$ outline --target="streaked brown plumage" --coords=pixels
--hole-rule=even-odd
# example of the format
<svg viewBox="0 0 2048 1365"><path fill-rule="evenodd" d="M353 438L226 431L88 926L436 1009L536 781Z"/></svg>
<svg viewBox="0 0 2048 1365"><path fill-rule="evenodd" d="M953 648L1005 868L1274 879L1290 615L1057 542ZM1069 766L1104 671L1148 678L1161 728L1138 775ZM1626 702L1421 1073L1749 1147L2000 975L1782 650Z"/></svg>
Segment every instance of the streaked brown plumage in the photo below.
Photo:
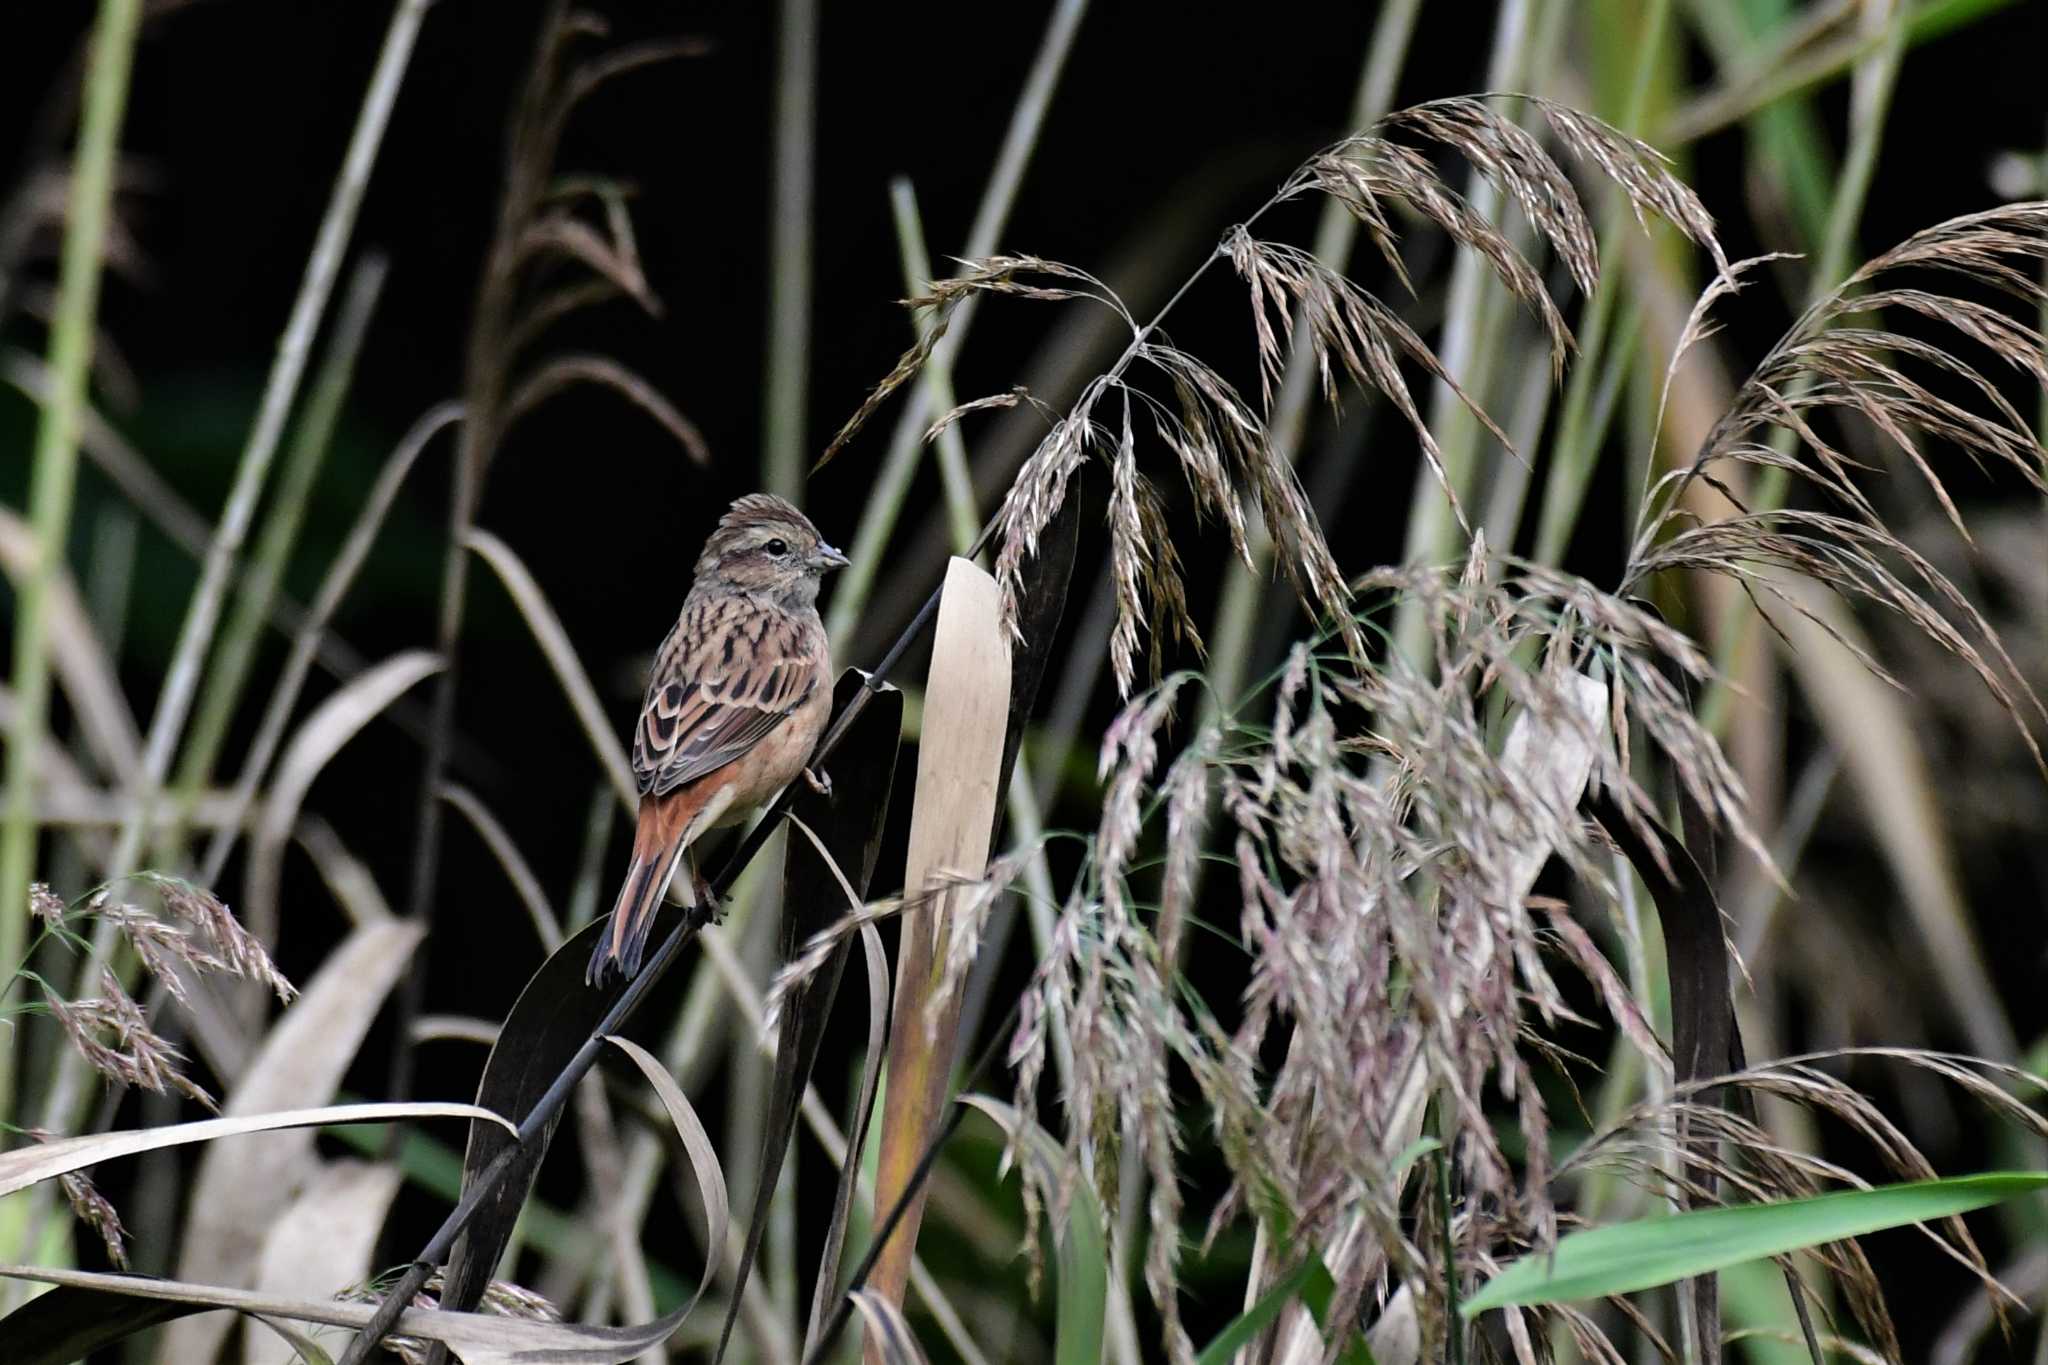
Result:
<svg viewBox="0 0 2048 1365"><path fill-rule="evenodd" d="M773 494L751 494L736 500L705 544L680 615L657 654L633 740L632 763L641 795L632 858L607 931L596 944L586 978L600 985L615 965L628 979L638 972L656 913L689 846L709 829L738 823L800 775L829 717L833 677L816 601L822 574L847 562L794 506ZM693 907L698 895L694 871L682 879L681 899Z"/></svg>

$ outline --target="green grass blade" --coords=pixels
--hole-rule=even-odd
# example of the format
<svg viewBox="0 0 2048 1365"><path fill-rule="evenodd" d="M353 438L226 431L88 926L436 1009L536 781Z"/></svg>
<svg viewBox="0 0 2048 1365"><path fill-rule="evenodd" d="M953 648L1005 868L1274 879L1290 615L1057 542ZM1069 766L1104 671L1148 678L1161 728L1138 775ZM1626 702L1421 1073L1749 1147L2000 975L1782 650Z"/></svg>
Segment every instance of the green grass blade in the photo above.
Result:
<svg viewBox="0 0 2048 1365"><path fill-rule="evenodd" d="M1266 1329L1289 1303L1298 1299L1325 1327L1328 1304L1336 1286L1319 1257L1311 1256L1214 1337L1196 1358L1196 1365L1229 1365L1239 1351L1251 1344L1257 1335ZM1338 1358L1341 1365L1375 1365L1375 1359L1363 1336L1352 1332Z"/></svg>
<svg viewBox="0 0 2048 1365"><path fill-rule="evenodd" d="M37 829L31 800L37 751L43 739L48 699L49 595L63 560L70 524L104 250L129 74L141 12L138 0L104 0L87 73L78 149L71 173L55 315L50 326L48 359L53 388L39 415L29 495L30 515L37 537L36 562L18 588L11 683L19 703L7 753L5 818L0 838L0 961L16 962L26 941L27 921L23 911L35 859ZM14 1118L15 1038L0 1043L0 1120Z"/></svg>
<svg viewBox="0 0 2048 1365"><path fill-rule="evenodd" d="M1326 1297L1331 1279L1319 1258L1312 1257L1276 1284L1251 1307L1227 1325L1197 1356L1196 1365L1228 1365L1239 1350L1250 1344L1257 1334L1273 1321L1285 1306L1297 1297L1305 1294L1312 1281L1319 1281Z"/></svg>
<svg viewBox="0 0 2048 1365"><path fill-rule="evenodd" d="M1874 1232L1954 1215L2048 1188L2048 1172L2001 1172L1849 1191L1778 1203L1702 1210L1584 1230L1560 1239L1553 1255L1529 1255L1505 1267L1462 1306L1467 1319L1491 1308L1571 1301L1648 1289L1755 1260Z"/></svg>
<svg viewBox="0 0 2048 1365"><path fill-rule="evenodd" d="M1092 1185L1078 1182L1073 1206L1059 1242L1054 1359L1057 1365L1098 1365L1105 1360L1104 1339L1109 1286L1109 1254L1106 1242L1104 1213Z"/></svg>

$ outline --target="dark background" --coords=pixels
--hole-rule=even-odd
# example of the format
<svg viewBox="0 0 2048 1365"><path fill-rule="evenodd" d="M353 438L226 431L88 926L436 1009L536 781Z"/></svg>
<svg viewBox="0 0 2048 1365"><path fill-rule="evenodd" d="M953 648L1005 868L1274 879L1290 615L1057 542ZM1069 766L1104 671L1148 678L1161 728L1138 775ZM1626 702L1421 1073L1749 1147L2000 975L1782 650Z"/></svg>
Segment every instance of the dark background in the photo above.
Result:
<svg viewBox="0 0 2048 1365"><path fill-rule="evenodd" d="M561 398L518 429L494 466L478 522L520 551L560 614L624 732L647 654L673 618L704 530L730 497L758 486L776 10L773 5L617 3L607 7L616 37L703 34L710 54L623 78L574 120L560 166L633 180L639 244L666 315L653 320L622 302L565 339L600 346L635 367L704 430L718 461L707 476L646 418L596 390ZM197 507L218 512L384 30L389 5L203 0L151 26L139 51L124 143L141 176L121 202L147 271L107 283L102 323L143 385L117 422ZM1086 18L1001 247L1174 283L1306 153L1342 134L1374 17L1368 5L1097 4ZM913 178L935 258L959 251L1044 22L1038 5L827 5L820 45L809 449L816 452L910 338L886 194L891 175ZM440 0L429 13L354 238L391 255L392 271L290 583L310 592L389 445L426 406L459 392L464 336L500 183L507 108L530 55L539 4ZM2029 3L1914 51L1907 59L1860 238L1872 251L1938 219L1998 203L1986 171L1999 151L2039 147L2048 121L2048 5ZM457 772L501 816L556 899L566 901L597 769L539 654L494 580L473 574ZM434 1012L500 1017L540 955L494 864L465 827L451 819L427 995ZM449 447L424 459L337 626L369 658L432 643ZM313 801L401 903L413 833L419 750L396 726L378 725L343 753L321 779ZM0 41L0 129L26 129L62 77L91 5L20 5ZM194 576L185 556L146 532L123 655L132 697L145 717ZM1489 6L1426 5L1396 103L1481 89L1490 33ZM1333 542L1349 572L1398 556L1415 452L1389 434L1343 510ZM1055 317L1031 303L986 308L956 378L962 398L1015 384ZM1218 275L1174 314L1175 340L1248 381L1250 345L1241 289ZM1739 131L1690 148L1685 166L1738 256L1755 250ZM893 410L811 487L807 501L827 538L847 544ZM295 975L318 961L342 928L308 869L293 866L281 960ZM2013 951L1994 954L2025 1037L2041 1027L2039 926L2012 925ZM0 400L0 496L20 500L32 413L10 390ZM1753 356L1788 316L1775 283L1747 293L1733 331ZM422 1050L421 1093L464 1094L473 1083L475 1054L447 1046ZM908 569L882 602L853 663L870 661L926 578ZM1185 545L1201 620L1224 545L1213 537ZM351 1084L374 1093L389 1043L374 1039ZM85 527L111 490L88 468L75 524ZM1837 83L1819 101L1838 143L1846 91ZM1281 232L1305 241L1314 207L1294 207ZM1077 580L1090 581L1100 541L1085 540ZM936 496L929 476L919 483L911 529ZM21 174L11 133L0 133L0 165ZM1997 869L1973 869L1973 891L1997 892Z"/></svg>

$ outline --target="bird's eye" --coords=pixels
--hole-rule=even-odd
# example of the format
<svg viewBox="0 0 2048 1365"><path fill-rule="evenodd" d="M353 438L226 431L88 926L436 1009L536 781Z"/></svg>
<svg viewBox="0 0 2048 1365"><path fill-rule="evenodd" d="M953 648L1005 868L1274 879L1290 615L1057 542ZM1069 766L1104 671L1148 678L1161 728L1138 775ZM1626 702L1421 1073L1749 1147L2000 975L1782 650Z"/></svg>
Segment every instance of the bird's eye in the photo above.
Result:
<svg viewBox="0 0 2048 1365"><path fill-rule="evenodd" d="M786 554L788 550L787 542L777 537L767 542L763 548L769 556L780 557Z"/></svg>

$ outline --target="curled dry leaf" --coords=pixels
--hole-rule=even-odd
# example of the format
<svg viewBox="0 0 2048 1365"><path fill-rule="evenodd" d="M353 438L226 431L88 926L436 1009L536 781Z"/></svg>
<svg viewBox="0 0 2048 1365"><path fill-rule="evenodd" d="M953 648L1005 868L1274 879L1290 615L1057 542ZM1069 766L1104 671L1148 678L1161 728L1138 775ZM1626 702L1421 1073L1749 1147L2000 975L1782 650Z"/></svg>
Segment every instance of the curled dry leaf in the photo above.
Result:
<svg viewBox="0 0 2048 1365"><path fill-rule="evenodd" d="M465 1365L528 1365L538 1359L566 1365L622 1365L668 1334L657 1324L634 1328L603 1328L502 1316L410 1308L399 1316L395 1334L445 1343ZM180 1307L185 1315L215 1309L353 1329L367 1327L375 1313L371 1305L332 1300L301 1300L236 1289L141 1276L102 1274L39 1267L0 1266L0 1276L47 1283L65 1290L151 1300ZM182 1314L170 1311L152 1319L125 1323L123 1335ZM75 1355L53 1357L51 1361L75 1359Z"/></svg>
<svg viewBox="0 0 2048 1365"><path fill-rule="evenodd" d="M389 658L342 686L322 702L300 727L281 758L268 795L261 808L252 844L244 905L250 929L261 939L274 942L284 846L308 790L324 766L357 732L419 681L441 670L444 662L427 651L407 651Z"/></svg>
<svg viewBox="0 0 2048 1365"><path fill-rule="evenodd" d="M679 1085L658 1058L632 1040L610 1034L605 1039L626 1055L653 1087L690 1160L706 1222L705 1246L710 1249L698 1288L684 1307L667 1316L678 1326L701 1298L722 1258L719 1249L726 1247L730 1216L729 1198L724 1173L712 1141Z"/></svg>
<svg viewBox="0 0 2048 1365"><path fill-rule="evenodd" d="M509 424L542 403L577 384L593 384L618 394L662 426L682 447L691 460L702 469L712 465L711 449L699 429L646 379L613 359L599 355L579 354L550 358L521 380L507 401L505 418Z"/></svg>

